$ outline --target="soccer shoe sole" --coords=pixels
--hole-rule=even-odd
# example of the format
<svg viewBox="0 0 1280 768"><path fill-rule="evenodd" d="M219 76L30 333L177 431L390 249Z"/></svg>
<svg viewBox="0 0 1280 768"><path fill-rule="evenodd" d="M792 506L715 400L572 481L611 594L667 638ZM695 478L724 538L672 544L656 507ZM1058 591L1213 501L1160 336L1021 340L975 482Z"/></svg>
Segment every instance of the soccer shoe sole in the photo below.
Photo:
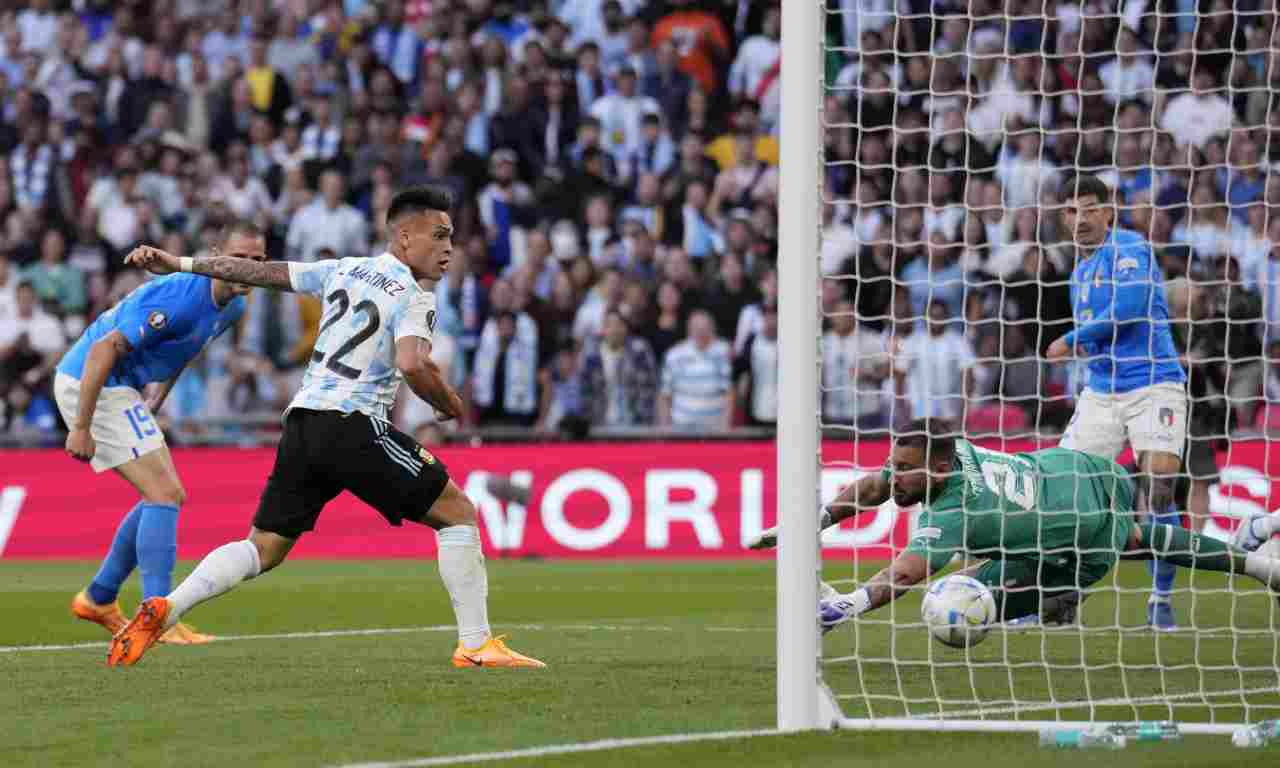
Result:
<svg viewBox="0 0 1280 768"><path fill-rule="evenodd" d="M85 592L81 591L74 596L70 606L70 612L75 618L91 622L101 626L114 636L126 626L128 621L120 610L118 604L114 602L108 605L97 605L90 600Z"/></svg>
<svg viewBox="0 0 1280 768"><path fill-rule="evenodd" d="M107 658L107 665L111 667L124 666L131 666L137 663L151 646L157 642L165 630L165 621L171 609L168 601L164 598L157 597L144 600L133 619L114 637Z"/></svg>
<svg viewBox="0 0 1280 768"><path fill-rule="evenodd" d="M216 641L216 636L198 632L187 625L180 623L175 625L161 635L158 643L169 645L197 645L210 643Z"/></svg>

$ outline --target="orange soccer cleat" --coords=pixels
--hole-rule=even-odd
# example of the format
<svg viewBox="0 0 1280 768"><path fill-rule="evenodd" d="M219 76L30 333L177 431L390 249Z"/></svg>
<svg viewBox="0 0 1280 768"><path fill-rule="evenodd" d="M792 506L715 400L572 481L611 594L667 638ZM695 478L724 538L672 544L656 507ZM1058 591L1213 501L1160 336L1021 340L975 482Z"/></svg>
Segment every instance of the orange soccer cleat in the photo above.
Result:
<svg viewBox="0 0 1280 768"><path fill-rule="evenodd" d="M169 601L161 596L144 600L133 619L118 633L114 636L107 658L107 666L131 666L137 663L149 648L156 643L165 632L165 623L171 609Z"/></svg>
<svg viewBox="0 0 1280 768"><path fill-rule="evenodd" d="M98 624L114 635L124 628L128 622L119 607L118 602L102 605L95 603L90 599L85 591L81 591L74 596L70 606L71 614L77 618Z"/></svg>
<svg viewBox="0 0 1280 768"><path fill-rule="evenodd" d="M468 650L459 643L452 658L453 665L460 668L475 667L516 667L545 668L547 664L509 649L503 641L506 636L491 637L480 649Z"/></svg>

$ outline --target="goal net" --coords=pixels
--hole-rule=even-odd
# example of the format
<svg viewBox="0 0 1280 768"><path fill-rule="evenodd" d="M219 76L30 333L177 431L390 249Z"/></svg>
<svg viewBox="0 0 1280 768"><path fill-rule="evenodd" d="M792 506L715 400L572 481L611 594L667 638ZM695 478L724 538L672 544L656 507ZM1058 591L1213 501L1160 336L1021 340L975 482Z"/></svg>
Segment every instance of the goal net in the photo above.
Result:
<svg viewBox="0 0 1280 768"><path fill-rule="evenodd" d="M818 456L815 481L825 505L852 476L881 470L894 440L913 418L945 419L964 438L990 450L1015 453L1057 446L1069 424L1100 404L1083 400L1091 374L1085 362L1048 361L1049 344L1075 327L1070 283L1077 260L1076 235L1064 225L1064 181L1079 172L1098 176L1114 194L1118 226L1150 241L1158 279L1143 314L1157 313L1161 293L1186 382L1190 444L1174 490L1182 525L1227 542L1242 516L1273 509L1279 463L1267 427L1280 427L1275 395L1280 394L1280 179L1280 33L1271 3L1238 1L830 0L807 7L818 16L815 63L798 49L797 8L784 8L783 55L797 71L813 64L817 81L816 179L807 179L783 158L782 221L820 231L816 262L782 285L782 344L800 346L816 365ZM952 649L932 640L920 616L924 584L816 640L819 699L833 702L840 727L1020 730L1055 724L1175 720L1188 733L1228 733L1235 725L1280 717L1280 617L1275 598L1251 578L1179 568L1167 597L1178 629L1158 632L1148 627L1153 578L1145 562L1121 562L1085 591L1078 622L1071 625L1000 624L971 649ZM849 593L907 545L921 509L899 509L890 501L826 534L817 565L827 583ZM1105 408L1138 408L1114 419L1172 419L1161 410L1106 401ZM783 130L802 137L809 117L784 103ZM1114 274L1080 289L1119 294ZM792 444L810 448L782 426L779 462ZM792 510L779 509L784 529L803 530ZM803 75L784 70L784 100ZM778 567L810 566L794 549ZM818 316L807 328L800 317L817 303ZM971 564L957 560L932 580ZM837 545L858 541L851 560ZM816 196L794 185L815 180ZM1134 462L1128 446L1116 461Z"/></svg>

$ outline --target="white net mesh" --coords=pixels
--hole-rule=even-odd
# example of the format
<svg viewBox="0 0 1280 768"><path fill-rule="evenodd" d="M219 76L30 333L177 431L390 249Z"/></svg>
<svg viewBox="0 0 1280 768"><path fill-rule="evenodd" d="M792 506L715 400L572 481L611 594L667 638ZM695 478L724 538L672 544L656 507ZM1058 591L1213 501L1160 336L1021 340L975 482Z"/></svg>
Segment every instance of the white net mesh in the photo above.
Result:
<svg viewBox="0 0 1280 768"><path fill-rule="evenodd" d="M844 483L863 472L877 472L911 419L945 420L978 445L1012 454L1057 446L1065 430L1076 430L1075 445L1138 468L1129 437L1160 453L1160 434L1190 435L1164 451L1184 454L1172 491L1180 523L1212 540L1229 541L1240 519L1279 506L1280 459L1267 436L1280 425L1280 25L1269 1L1048 2L1044 0L826 0L823 130L822 338L820 343L825 501ZM1066 627L1004 627L970 650L951 650L931 641L919 614L923 582L889 605L863 615L824 640L823 676L848 716L1250 722L1280 715L1280 625L1276 599L1252 577L1179 567L1168 600L1178 629L1153 632L1147 599L1154 593L1146 562L1120 562L1096 583L1084 584L1080 622ZM914 529L918 507L898 512L892 501L828 534L827 543L860 544L854 555L854 578L845 561L827 558L826 576L841 592L849 592L902 550ZM1097 176L1114 193L1116 228L1150 244L1150 266L1138 309L1122 317L1127 257L1142 250L1108 241L1090 247L1087 222L1076 231L1063 217L1093 215L1067 184L1078 172ZM1091 400L1085 395L1111 376L1119 390L1137 364L1156 383L1168 380L1173 403L1149 397ZM1054 340L1113 314L1103 339L1088 343L1082 338L1073 361L1049 360ZM1113 243L1106 275L1088 272L1073 297L1073 269ZM1146 516L1151 492L1141 479L1134 520L1171 523ZM1078 486L1091 482L1088 472L1068 476ZM1280 557L1280 544L1265 544L1261 551Z"/></svg>

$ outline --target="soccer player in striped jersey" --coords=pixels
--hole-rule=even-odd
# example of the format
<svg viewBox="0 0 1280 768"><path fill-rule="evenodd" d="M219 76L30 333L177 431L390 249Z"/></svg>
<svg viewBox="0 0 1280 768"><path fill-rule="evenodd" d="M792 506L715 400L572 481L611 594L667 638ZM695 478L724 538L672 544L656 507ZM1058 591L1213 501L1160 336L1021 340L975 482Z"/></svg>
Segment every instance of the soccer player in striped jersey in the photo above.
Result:
<svg viewBox="0 0 1280 768"><path fill-rule="evenodd" d="M323 507L345 489L379 511L394 527L408 521L437 529L439 570L457 618L458 642L451 662L458 667L544 667L544 663L516 652L490 633L487 610L487 577L474 506L451 479L440 460L389 423L389 411L402 381L447 419L460 415L463 402L428 356L436 320L434 284L443 277L452 253L451 194L444 190L423 186L398 193L387 210L390 251L371 258L349 258L313 263L249 263L238 260L178 258L151 248L130 256L130 262L156 273L193 272L236 282L320 296L325 312L312 357L300 390L284 414L284 433L248 539L229 543L211 552L171 594L144 601L133 620L115 638L107 660L111 666L136 664L161 633L191 608L281 564L302 533L312 530Z"/></svg>

